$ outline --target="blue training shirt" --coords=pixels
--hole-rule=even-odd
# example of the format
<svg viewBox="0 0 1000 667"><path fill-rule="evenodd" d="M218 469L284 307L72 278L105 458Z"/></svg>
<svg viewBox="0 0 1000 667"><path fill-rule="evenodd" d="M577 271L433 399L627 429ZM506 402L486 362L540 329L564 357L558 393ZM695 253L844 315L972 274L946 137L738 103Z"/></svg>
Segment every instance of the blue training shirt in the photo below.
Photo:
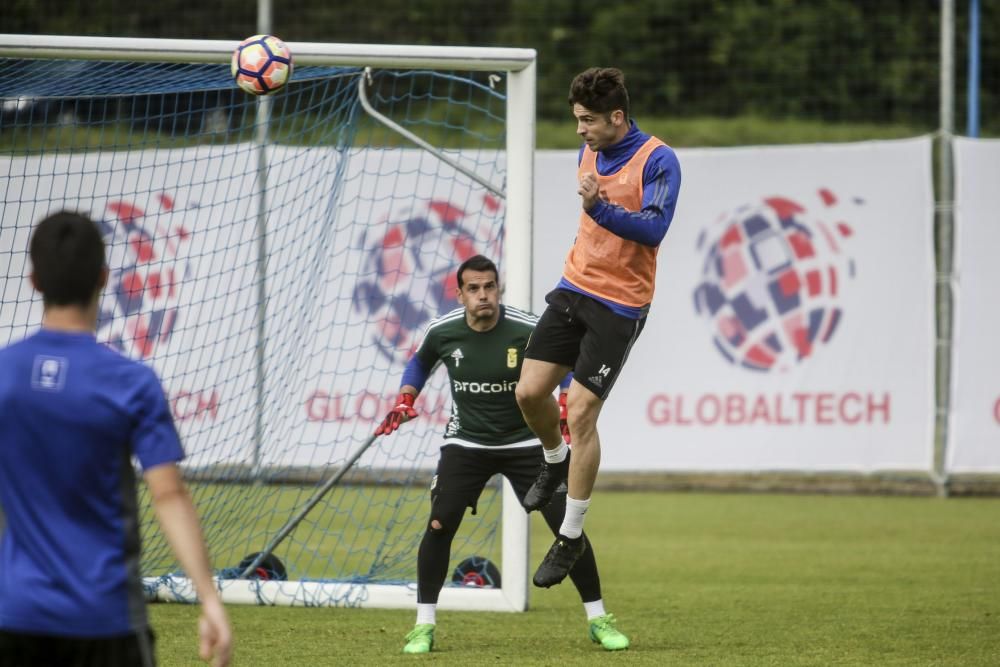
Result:
<svg viewBox="0 0 1000 667"><path fill-rule="evenodd" d="M0 629L13 632L87 638L122 636L148 627L139 571L140 546L135 475L131 457L135 455L144 470L183 459L183 452L162 387L153 370L98 343L92 334L43 330L0 351L0 506L7 521L0 536Z"/></svg>

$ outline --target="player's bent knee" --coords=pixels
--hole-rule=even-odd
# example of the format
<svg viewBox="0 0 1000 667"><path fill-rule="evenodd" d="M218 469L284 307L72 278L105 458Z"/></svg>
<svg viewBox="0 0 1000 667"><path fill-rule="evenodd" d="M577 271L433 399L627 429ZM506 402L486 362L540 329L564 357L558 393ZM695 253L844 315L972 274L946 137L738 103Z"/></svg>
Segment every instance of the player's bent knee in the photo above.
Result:
<svg viewBox="0 0 1000 667"><path fill-rule="evenodd" d="M578 429L588 429L596 427L597 420L604 402L592 395L588 396L585 389L583 394L570 392L567 402L567 418L571 431L574 432L574 426Z"/></svg>
<svg viewBox="0 0 1000 667"><path fill-rule="evenodd" d="M434 506L428 526L428 531L433 534L446 534L456 532L463 518L467 503L464 499L447 495L441 495L435 501Z"/></svg>
<svg viewBox="0 0 1000 667"><path fill-rule="evenodd" d="M591 414L598 414L603 406L604 402L600 397L581 385L573 385L567 395L567 408L580 415Z"/></svg>
<svg viewBox="0 0 1000 667"><path fill-rule="evenodd" d="M533 399L532 393L523 383L519 382L515 389L515 397L519 406L523 407L530 404Z"/></svg>
<svg viewBox="0 0 1000 667"><path fill-rule="evenodd" d="M546 392L543 387L526 385L519 382L515 389L515 398L519 406L524 410L533 410L544 405L545 402L551 398L551 392Z"/></svg>
<svg viewBox="0 0 1000 667"><path fill-rule="evenodd" d="M453 529L451 530L444 528L447 525L436 519L432 519L427 526L427 534L429 537L437 539L442 538L448 539L450 534L457 532Z"/></svg>
<svg viewBox="0 0 1000 667"><path fill-rule="evenodd" d="M428 525L428 531L433 534L440 534L448 531L447 526L451 527L456 525L454 522L449 522L442 517L440 518L432 517ZM454 527L449 529L454 530Z"/></svg>
<svg viewBox="0 0 1000 667"><path fill-rule="evenodd" d="M575 435L583 436L597 430L597 414L578 413L574 414L572 408L568 408L567 422L570 432Z"/></svg>

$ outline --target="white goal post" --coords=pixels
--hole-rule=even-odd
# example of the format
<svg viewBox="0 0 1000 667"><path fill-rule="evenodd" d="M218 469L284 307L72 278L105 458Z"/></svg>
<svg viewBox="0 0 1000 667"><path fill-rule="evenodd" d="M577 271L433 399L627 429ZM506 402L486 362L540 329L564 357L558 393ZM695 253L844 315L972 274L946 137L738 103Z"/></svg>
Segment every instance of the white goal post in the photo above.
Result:
<svg viewBox="0 0 1000 667"><path fill-rule="evenodd" d="M505 303L531 310L533 192L535 135L536 53L530 49L312 43L287 41L296 66L338 66L506 73L506 176L503 184L505 205L502 264L505 283ZM239 40L190 40L0 34L0 58L137 62L227 64ZM326 605L410 608L416 603L415 585L313 581L300 582L221 579L217 580L224 601L234 603L322 606ZM503 486L502 519L502 586L493 590L446 586L439 601L443 610L524 611L528 605L529 572L528 553L529 520L506 481ZM147 577L147 595L162 601L191 601L195 598L189 581L182 576ZM258 112L266 119L268 100Z"/></svg>

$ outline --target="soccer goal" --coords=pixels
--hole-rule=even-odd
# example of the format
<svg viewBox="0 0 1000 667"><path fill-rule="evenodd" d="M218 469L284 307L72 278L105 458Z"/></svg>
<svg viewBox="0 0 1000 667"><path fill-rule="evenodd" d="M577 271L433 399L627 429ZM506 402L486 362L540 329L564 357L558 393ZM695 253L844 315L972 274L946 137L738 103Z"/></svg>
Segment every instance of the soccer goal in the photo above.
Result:
<svg viewBox="0 0 1000 667"><path fill-rule="evenodd" d="M450 403L446 378L436 375L417 402L421 418L364 448L379 420L392 405L404 364L428 321L453 307L454 269L476 252L498 260L510 304L530 308L535 52L522 49L288 43L296 66L292 81L273 97L255 98L235 88L228 63L238 41L169 40L0 35L0 184L5 204L0 215L0 320L0 344L28 335L40 320L41 304L26 281L29 231L36 221L57 209L75 209L100 220L108 245L111 280L101 302L98 339L154 367L162 379L188 456L183 466L204 525L222 596L226 602L293 605L408 607L416 602L416 552L429 512L428 489ZM441 608L520 611L528 606L528 520L507 485L493 480L455 540L451 567L463 565L441 595ZM143 573L150 598L181 601L194 599L143 498ZM280 537L269 558L257 556Z"/></svg>

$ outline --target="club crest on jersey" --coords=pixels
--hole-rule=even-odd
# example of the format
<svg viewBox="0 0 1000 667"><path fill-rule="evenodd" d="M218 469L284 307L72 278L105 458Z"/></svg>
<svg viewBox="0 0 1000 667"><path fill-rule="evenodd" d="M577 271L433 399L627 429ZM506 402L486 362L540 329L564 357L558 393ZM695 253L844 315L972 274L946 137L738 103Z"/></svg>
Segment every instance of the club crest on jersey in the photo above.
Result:
<svg viewBox="0 0 1000 667"><path fill-rule="evenodd" d="M518 358L517 349L512 347L507 349L507 368L516 368L517 366Z"/></svg>
<svg viewBox="0 0 1000 667"><path fill-rule="evenodd" d="M57 392L62 390L65 384L68 362L67 358L44 355L37 355L34 360L32 376L32 388L38 390Z"/></svg>
<svg viewBox="0 0 1000 667"><path fill-rule="evenodd" d="M451 358L455 361L455 366L457 369L460 365L460 361L465 357L459 347L450 354Z"/></svg>

